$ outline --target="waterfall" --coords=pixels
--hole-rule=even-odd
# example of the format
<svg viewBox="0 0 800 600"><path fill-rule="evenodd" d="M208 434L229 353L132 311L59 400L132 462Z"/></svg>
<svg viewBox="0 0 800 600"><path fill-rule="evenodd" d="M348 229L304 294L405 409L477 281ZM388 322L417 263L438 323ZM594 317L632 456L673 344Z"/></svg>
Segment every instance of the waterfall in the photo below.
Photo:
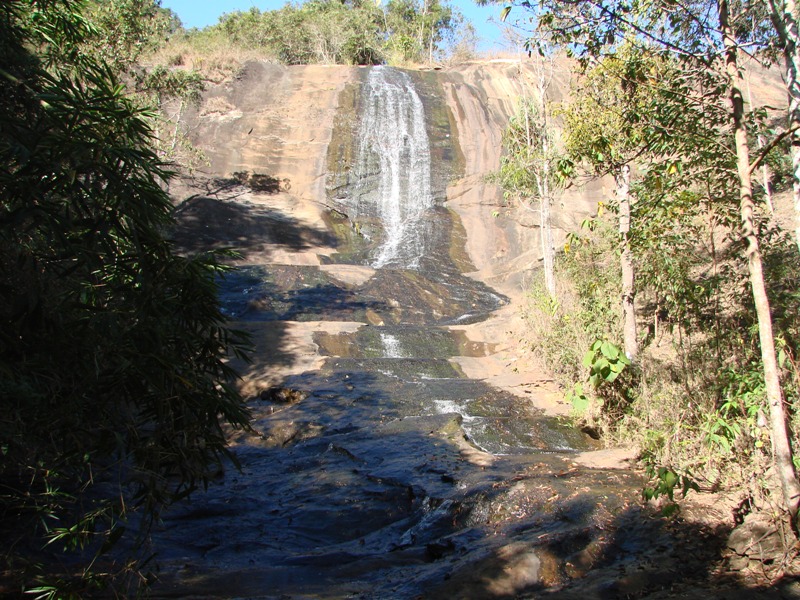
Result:
<svg viewBox="0 0 800 600"><path fill-rule="evenodd" d="M386 358L403 358L404 356L401 348L399 339L395 336L386 332L381 332L380 335L381 342L383 346Z"/></svg>
<svg viewBox="0 0 800 600"><path fill-rule="evenodd" d="M365 108L358 135L358 155L355 172L357 183L353 194L356 204L356 213L378 217L385 232L372 262L374 267L417 268L426 251L427 224L424 213L433 206L431 186L430 146L426 130L423 104L413 85L411 78L404 72L384 67L371 68L363 91Z"/></svg>

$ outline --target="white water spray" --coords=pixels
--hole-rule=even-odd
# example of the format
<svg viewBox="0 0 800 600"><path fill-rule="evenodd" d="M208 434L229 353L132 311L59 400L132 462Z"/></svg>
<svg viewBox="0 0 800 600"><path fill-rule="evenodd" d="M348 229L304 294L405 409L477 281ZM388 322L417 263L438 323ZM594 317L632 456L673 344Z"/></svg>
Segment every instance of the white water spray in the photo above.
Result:
<svg viewBox="0 0 800 600"><path fill-rule="evenodd" d="M432 207L430 146L426 130L423 105L410 77L404 72L384 67L375 67L370 70L365 88L365 108L359 132L359 150L355 173L358 183L354 192L357 213L374 215L380 218L385 232L384 238L373 262L373 267L417 268L426 251L427 225L425 214Z"/></svg>
<svg viewBox="0 0 800 600"><path fill-rule="evenodd" d="M399 339L395 336L386 332L381 332L380 335L381 342L383 346L386 359L387 358L404 358Z"/></svg>

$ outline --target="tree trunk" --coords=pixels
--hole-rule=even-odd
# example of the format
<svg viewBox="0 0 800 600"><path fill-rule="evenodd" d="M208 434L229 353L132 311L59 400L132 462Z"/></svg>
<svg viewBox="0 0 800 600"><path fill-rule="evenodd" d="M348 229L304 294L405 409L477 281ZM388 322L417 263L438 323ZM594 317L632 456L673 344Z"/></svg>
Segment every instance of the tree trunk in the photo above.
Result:
<svg viewBox="0 0 800 600"><path fill-rule="evenodd" d="M540 217L540 227L545 285L550 297L556 299L556 286L554 270L555 254L555 250L553 240L551 218L550 213L551 207L551 203L549 179L549 164L545 162L543 175L539 181ZM547 152L547 146L545 145L545 152Z"/></svg>
<svg viewBox="0 0 800 600"><path fill-rule="evenodd" d="M797 21L797 8L794 0L784 0L781 6L778 0L768 0L770 11L770 16L783 48L784 60L786 72L785 76L789 99L789 127L794 129L792 136L793 192L796 242L800 250L800 32Z"/></svg>
<svg viewBox="0 0 800 600"><path fill-rule="evenodd" d="M178 144L180 132L181 122L185 106L185 99L181 97L177 114L173 120L174 122L174 128L170 150L169 158L174 160L174 155Z"/></svg>
<svg viewBox="0 0 800 600"><path fill-rule="evenodd" d="M550 166L551 152L547 102L546 98L553 67L549 62L550 78L545 67L544 58L538 65L538 79L537 83L538 93L538 112L539 124L538 128L541 139L542 154L543 161L540 188L540 225L545 283L546 288L551 298L556 299L555 264L555 250L553 241L551 211L552 202L551 193L551 177Z"/></svg>
<svg viewBox="0 0 800 600"><path fill-rule="evenodd" d="M761 167L762 185L764 192L765 201L772 219L775 215L775 211L772 199L772 192L770 182L770 175L769 168L764 160ZM756 139L759 150L763 150L766 144L765 138L761 133L757 133ZM749 80L749 77L747 81L748 104L752 107L752 97ZM796 220L800 218L800 213L797 213ZM800 248L800 236L797 239Z"/></svg>
<svg viewBox="0 0 800 600"><path fill-rule="evenodd" d="M747 136L744 120L744 101L742 93L742 73L738 67L738 48L730 25L727 0L720 0L718 6L720 24L726 51L726 69L729 80L731 105L740 192L740 211L743 239L746 243L746 254L759 331L759 336L769 412L774 463L781 485L785 507L795 528L800 498L800 484L797 479L793 463L775 349L771 315L764 277L758 239L754 223L754 207Z"/></svg>
<svg viewBox="0 0 800 600"><path fill-rule="evenodd" d="M623 322L623 330L624 350L628 358L634 363L638 357L638 347L635 302L635 279L633 261L629 238L631 215L631 210L629 190L630 186L630 165L623 165L615 175L616 193L619 205L619 231L622 245L620 259L622 278L622 291L621 298Z"/></svg>
<svg viewBox="0 0 800 600"><path fill-rule="evenodd" d="M428 10L428 0L423 0L422 12L419 18L419 28L417 41L420 54L416 59L422 62L425 51L426 51L427 45L425 38L425 33Z"/></svg>

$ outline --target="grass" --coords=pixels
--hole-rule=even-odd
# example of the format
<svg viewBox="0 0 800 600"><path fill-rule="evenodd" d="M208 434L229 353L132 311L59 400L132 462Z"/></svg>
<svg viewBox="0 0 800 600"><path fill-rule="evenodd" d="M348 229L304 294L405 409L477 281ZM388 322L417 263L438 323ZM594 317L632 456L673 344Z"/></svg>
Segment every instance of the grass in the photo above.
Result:
<svg viewBox="0 0 800 600"><path fill-rule="evenodd" d="M177 68L199 71L205 80L217 84L235 79L241 72L245 64L250 61L259 61L277 63L277 58L262 50L243 48L233 44L223 36L213 31L200 31L175 35L157 51L148 57L146 64L151 65L164 65L171 68Z"/></svg>

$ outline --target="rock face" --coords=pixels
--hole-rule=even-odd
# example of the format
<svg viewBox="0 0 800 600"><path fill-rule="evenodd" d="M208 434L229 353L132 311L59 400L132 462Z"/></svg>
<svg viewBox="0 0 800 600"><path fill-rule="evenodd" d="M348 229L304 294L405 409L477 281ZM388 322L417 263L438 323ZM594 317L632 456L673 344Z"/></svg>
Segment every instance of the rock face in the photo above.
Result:
<svg viewBox="0 0 800 600"><path fill-rule="evenodd" d="M352 147L364 101L360 89L366 68L335 66L283 66L250 62L235 81L210 89L199 107L187 117L194 139L209 161L202 169L212 181L194 193L212 192L225 184L252 183L237 192L236 201L260 203L254 179L269 193L273 219L284 218L314 242L289 248L277 241L260 240L258 252L270 252L270 263L315 264L334 251L323 238L331 208L344 211L337 201L355 166L357 148ZM532 76L531 65L508 59L464 65L447 70L409 73L421 91L429 117L428 126L434 165L447 165L433 175L433 192L458 219L464 248L461 261L470 263L476 276L507 295L519 294L521 274L539 265L541 257L537 215L530 206L504 204L501 190L485 178L500 167L502 131L523 93L533 93L526 83ZM568 191L554 206L553 215L557 246L595 207L605 191L595 182L588 188ZM554 102L564 97L570 81L569 64L559 63L549 94ZM176 196L185 195L187 190L176 188Z"/></svg>
<svg viewBox="0 0 800 600"><path fill-rule="evenodd" d="M513 60L499 60L466 65L440 74L446 102L453 114L460 149L464 157L464 171L462 177L453 181L448 189L448 204L459 216L465 228L467 252L476 270L475 275L514 298L521 292L522 274L540 266L542 256L537 213L528 205L504 205L501 189L486 181L486 176L499 168L502 145L502 133L509 119L514 114L519 97L536 94L531 85L534 75L533 65ZM604 191L598 182L592 182L589 187L568 191L555 201L552 214L556 247L563 244L566 234L577 229L582 219L594 210ZM571 66L566 62L560 61L555 64L555 74L547 96L550 101L559 102L567 96L571 77Z"/></svg>
<svg viewBox="0 0 800 600"><path fill-rule="evenodd" d="M250 62L235 80L209 88L200 105L185 116L194 143L201 149L208 163L171 190L180 204L181 227L176 239L189 250L232 245L243 255L238 264L306 266L349 288L369 283L376 271L368 264L345 264L335 257L345 240L352 258L367 253L370 220L356 217L341 200L352 182L364 96L362 85L370 71L366 68L337 66L285 66ZM486 180L500 165L502 132L532 74L531 65L517 61L499 60L469 64L442 71L407 72L424 103L432 164L431 193L437 205L437 231L449 231L449 258L463 271L513 301L523 293L523 282L541 261L538 215L526 205L506 205L498 187ZM298 326L296 317L283 324L252 329L258 346L275 354L274 341L281 340L277 358L246 371L244 389L249 394L279 382L282 376L320 364L311 336L334 327L328 322ZM514 359L507 344L508 332L521 327L515 310L509 309L482 323L463 327L472 341L500 344L486 360L460 359L467 375L494 380L519 394L529 390L531 378L509 373L503 365ZM595 207L604 190L596 183L585 189L568 191L554 207L553 214L557 247ZM560 62L550 92L554 102L564 97L570 78L569 65ZM553 412L564 412L551 385L534 376L536 393ZM364 319L375 326L387 323L387 316L367 308ZM258 298L251 300L252 309L269 308L270 300ZM380 282L375 283L376 294L384 296L396 293ZM435 289L420 293L420 303L439 293ZM339 322L362 319L336 317Z"/></svg>

